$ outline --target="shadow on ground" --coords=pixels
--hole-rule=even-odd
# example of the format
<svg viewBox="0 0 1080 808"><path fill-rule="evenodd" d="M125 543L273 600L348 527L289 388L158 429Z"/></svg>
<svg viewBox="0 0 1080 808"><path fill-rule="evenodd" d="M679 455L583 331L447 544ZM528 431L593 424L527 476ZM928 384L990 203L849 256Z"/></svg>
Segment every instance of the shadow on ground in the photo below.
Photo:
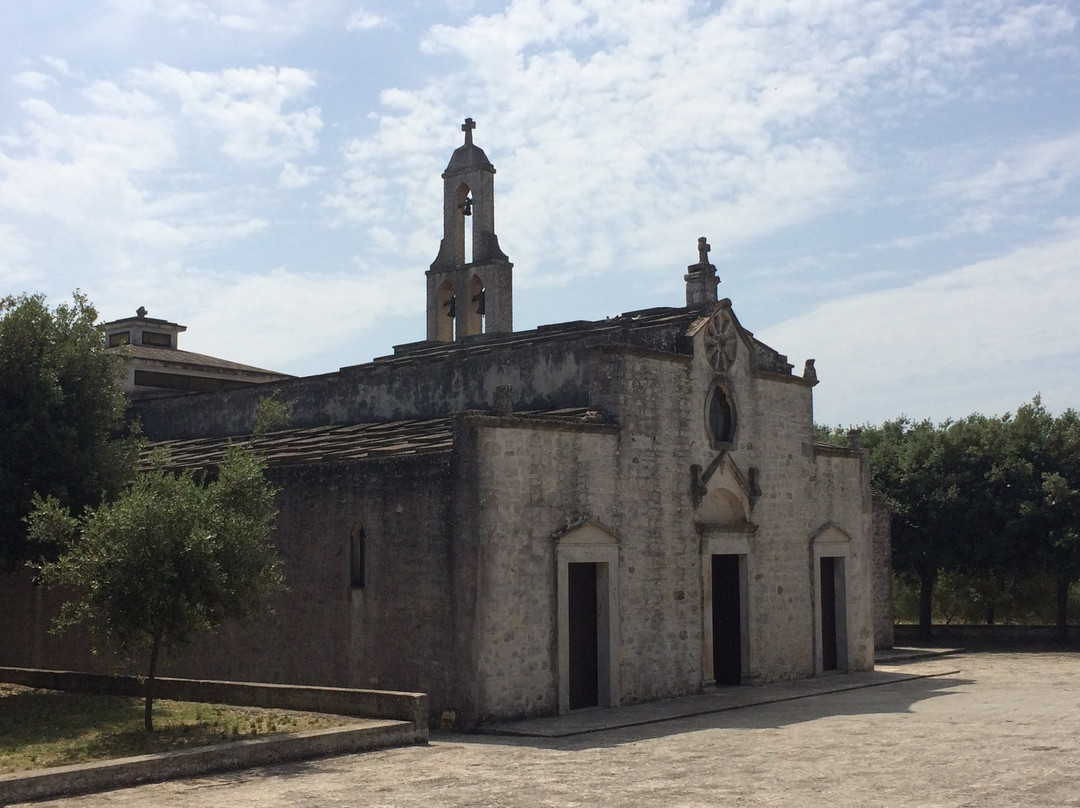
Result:
<svg viewBox="0 0 1080 808"><path fill-rule="evenodd" d="M865 687L798 696L779 701L749 704L719 711L652 721L644 724L598 730L559 738L530 736L472 735L432 732L431 743L457 743L487 745L511 745L563 750L572 750L614 746L690 732L715 729L750 730L773 729L839 715L862 715L911 712L913 704L933 698L950 695L960 688L973 684L974 680L953 674L886 682Z"/></svg>

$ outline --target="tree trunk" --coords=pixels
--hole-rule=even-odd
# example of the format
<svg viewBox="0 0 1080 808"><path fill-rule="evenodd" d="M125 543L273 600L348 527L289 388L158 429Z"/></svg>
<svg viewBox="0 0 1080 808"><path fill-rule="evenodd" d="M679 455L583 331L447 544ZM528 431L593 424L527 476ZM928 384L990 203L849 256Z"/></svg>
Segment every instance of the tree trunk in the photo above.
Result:
<svg viewBox="0 0 1080 808"><path fill-rule="evenodd" d="M937 569L920 568L917 570L920 582L919 603L919 628L917 636L922 640L932 640L932 614L933 592L937 574Z"/></svg>
<svg viewBox="0 0 1080 808"><path fill-rule="evenodd" d="M151 650L149 671L146 683L146 692L144 711L144 730L149 733L153 731L152 716L152 709L154 697L154 689L161 639L160 637L154 637L152 643Z"/></svg>
<svg viewBox="0 0 1080 808"><path fill-rule="evenodd" d="M1070 586L1072 582L1070 577L1066 576L1059 576L1056 581L1057 585L1056 589L1057 633L1058 640L1065 643L1069 642L1068 623L1068 598Z"/></svg>

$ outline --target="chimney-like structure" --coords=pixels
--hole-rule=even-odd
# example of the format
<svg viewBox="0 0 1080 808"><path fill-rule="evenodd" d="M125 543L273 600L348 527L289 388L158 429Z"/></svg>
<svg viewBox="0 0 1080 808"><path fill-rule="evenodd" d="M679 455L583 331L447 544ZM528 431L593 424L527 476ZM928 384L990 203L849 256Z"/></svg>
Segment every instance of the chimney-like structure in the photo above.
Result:
<svg viewBox="0 0 1080 808"><path fill-rule="evenodd" d="M718 300L718 290L719 280L716 273L716 268L708 261L708 253L711 249L705 237L699 237L698 242L698 249L699 259L698 263L688 266L684 279L686 284L686 306L694 308L715 306Z"/></svg>

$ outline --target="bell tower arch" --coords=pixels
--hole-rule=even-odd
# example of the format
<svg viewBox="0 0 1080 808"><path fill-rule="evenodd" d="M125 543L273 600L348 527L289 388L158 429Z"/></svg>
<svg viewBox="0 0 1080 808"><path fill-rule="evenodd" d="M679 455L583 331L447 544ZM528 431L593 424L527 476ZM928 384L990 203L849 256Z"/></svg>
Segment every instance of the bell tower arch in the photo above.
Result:
<svg viewBox="0 0 1080 808"><path fill-rule="evenodd" d="M444 232L438 255L427 273L427 340L450 341L481 333L512 332L512 264L500 248L494 229L493 181L495 170L482 149L473 143L474 120L467 118L461 128L465 136L464 145L455 150L442 177L444 181ZM452 303L448 305L447 289L451 291Z"/></svg>

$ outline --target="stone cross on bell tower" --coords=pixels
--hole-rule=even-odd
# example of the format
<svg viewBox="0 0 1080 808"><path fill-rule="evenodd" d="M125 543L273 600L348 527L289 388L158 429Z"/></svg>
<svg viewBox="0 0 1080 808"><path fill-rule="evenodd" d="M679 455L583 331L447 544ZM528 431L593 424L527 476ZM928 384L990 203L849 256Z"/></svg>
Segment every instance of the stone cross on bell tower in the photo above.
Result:
<svg viewBox="0 0 1080 808"><path fill-rule="evenodd" d="M444 232L438 255L427 273L427 340L447 342L477 334L512 331L512 264L500 248L494 229L493 179L495 170L482 149L473 144L474 120L467 117L461 128L464 133L464 144L455 150L442 177L444 181Z"/></svg>

